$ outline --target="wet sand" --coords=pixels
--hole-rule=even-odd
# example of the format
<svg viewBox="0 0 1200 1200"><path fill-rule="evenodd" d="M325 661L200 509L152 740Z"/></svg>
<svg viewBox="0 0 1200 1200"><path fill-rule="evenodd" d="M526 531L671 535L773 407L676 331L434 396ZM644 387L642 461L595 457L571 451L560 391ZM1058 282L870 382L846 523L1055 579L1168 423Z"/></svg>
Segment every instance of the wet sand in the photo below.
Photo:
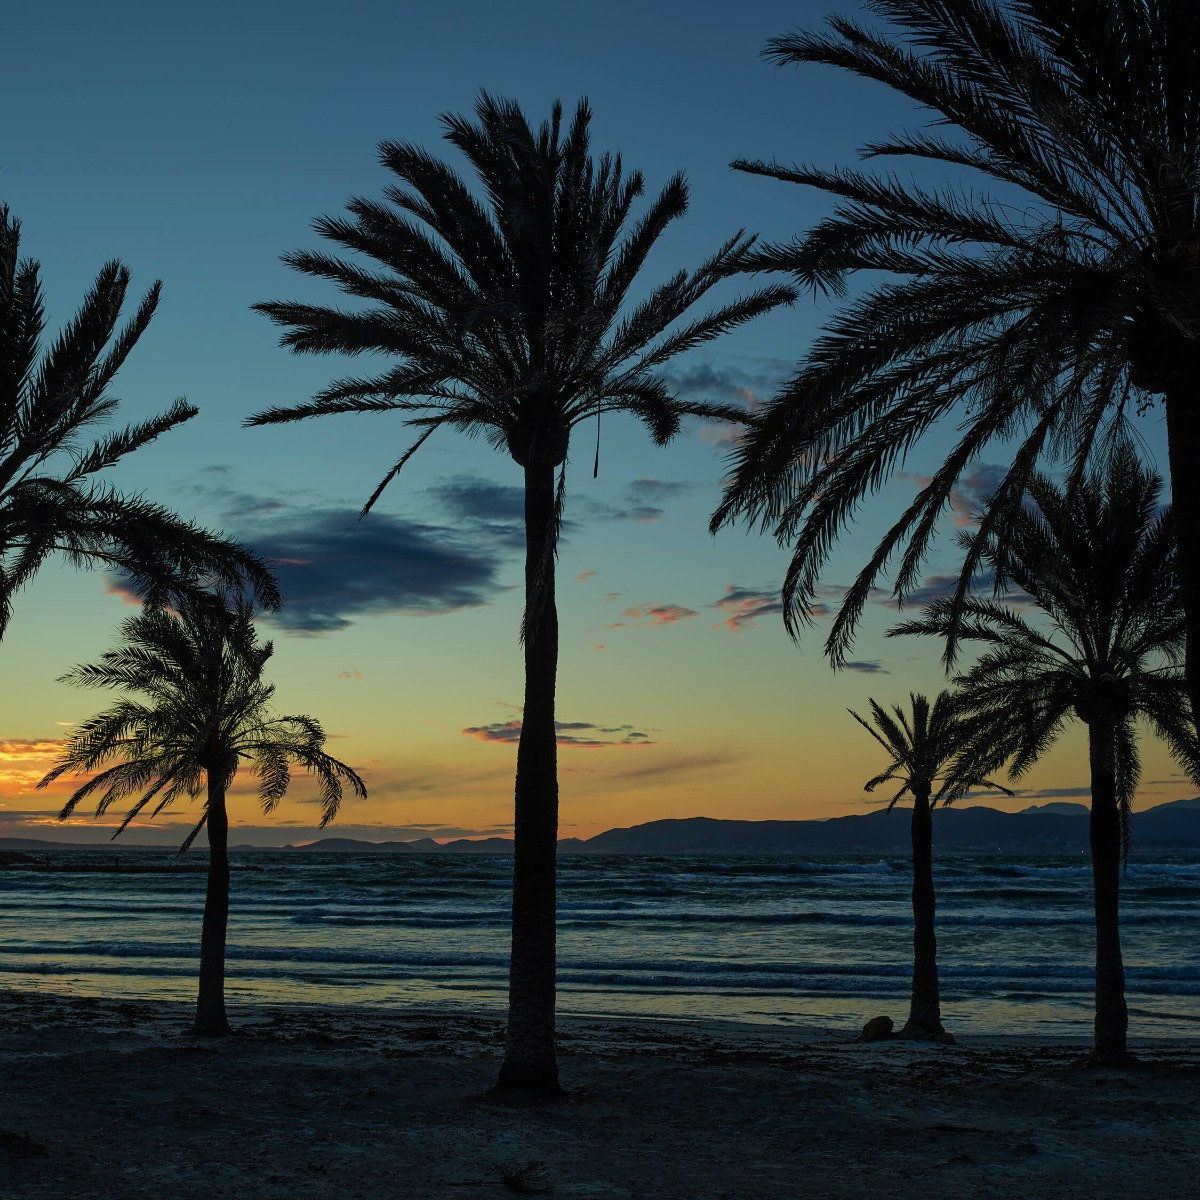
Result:
<svg viewBox="0 0 1200 1200"><path fill-rule="evenodd" d="M504 1197L552 1187L552 1196L670 1200L794 1197L1091 1197L1117 1190L1125 1198L1192 1195L1200 1165L1200 1041L1144 1043L1141 1069L1123 1072L1080 1069L1083 1047L996 1038L952 1046L859 1042L784 1028L723 1023L563 1018L561 1068L569 1096L554 1104L510 1105L487 1096L499 1062L502 1027L493 1016L440 1012L233 1008L239 1036L220 1042L190 1039L185 1007L0 992L0 1197L188 1200L231 1194L250 1200L319 1197Z"/></svg>

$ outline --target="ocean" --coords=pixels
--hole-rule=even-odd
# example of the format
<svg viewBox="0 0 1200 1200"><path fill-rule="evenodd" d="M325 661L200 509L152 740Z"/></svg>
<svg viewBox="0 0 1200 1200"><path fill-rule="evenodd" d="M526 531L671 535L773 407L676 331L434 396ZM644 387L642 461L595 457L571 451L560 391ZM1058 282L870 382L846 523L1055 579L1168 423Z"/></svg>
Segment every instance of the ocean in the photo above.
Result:
<svg viewBox="0 0 1200 1200"><path fill-rule="evenodd" d="M902 856L583 856L560 858L560 1010L573 1013L716 1018L850 1031L878 1012L905 1018L911 945L908 868ZM483 855L330 855L260 851L234 853L227 987L231 1002L492 1008L504 1006L510 859ZM980 854L945 853L937 859L939 952L945 1021L954 1031L1085 1037L1090 1024L1092 935L1088 861L1084 855L1045 857L1022 863ZM194 999L204 874L0 870L0 987L129 998ZM1200 1032L1200 857L1140 853L1123 884L1123 936L1132 1034L1193 1037ZM170 851L123 851L120 863L167 863Z"/></svg>

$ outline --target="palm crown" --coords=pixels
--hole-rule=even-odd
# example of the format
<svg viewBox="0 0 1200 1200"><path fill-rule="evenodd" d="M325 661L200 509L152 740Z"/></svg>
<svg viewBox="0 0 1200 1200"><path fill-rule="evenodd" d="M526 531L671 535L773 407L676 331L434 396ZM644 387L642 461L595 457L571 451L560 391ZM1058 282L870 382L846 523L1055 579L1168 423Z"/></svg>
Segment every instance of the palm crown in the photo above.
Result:
<svg viewBox="0 0 1200 1200"><path fill-rule="evenodd" d="M358 796L366 796L365 784L353 770L324 751L326 736L319 721L307 715L276 716L270 707L275 687L263 679L263 669L274 651L271 642L259 642L249 606L242 599L228 606L217 600L188 599L176 611L149 607L122 625L123 644L92 663L76 667L63 678L76 685L114 689L140 694L144 699L125 698L75 727L55 767L39 784L41 788L67 773L97 772L66 801L61 814L65 819L82 800L94 797L99 817L118 799L138 795L117 833L152 804L155 816L181 796L197 797L207 780L216 783L223 795L243 765L256 777L263 812L270 813L288 790L292 764L304 768L318 780L322 827L336 815L346 785ZM182 846L181 853L188 848L207 820L207 809Z"/></svg>
<svg viewBox="0 0 1200 1200"><path fill-rule="evenodd" d="M869 718L849 709L850 714L891 757L888 766L864 785L868 792L888 782L901 784L888 803L889 810L906 795L922 795L934 804L949 804L979 787L1006 790L984 777L989 769L981 752L975 724L969 720L953 694L943 690L931 703L925 695L910 693L910 713L897 704L889 711L871 697Z"/></svg>
<svg viewBox="0 0 1200 1200"><path fill-rule="evenodd" d="M747 251L753 239L736 234L696 271L681 271L631 305L628 296L648 255L667 226L687 210L687 184L676 175L642 214L631 221L634 203L644 190L641 173L624 171L620 157L592 158L589 139L590 107L582 101L565 128L561 106L536 131L516 104L483 94L476 105L476 122L454 114L443 117L447 140L465 155L482 187L486 203L448 166L416 145L385 142L380 158L401 182L386 189L387 204L359 197L348 202L349 217L323 217L314 224L317 233L379 264L375 271L322 252L295 252L284 259L301 272L335 282L349 295L374 307L351 311L291 302L261 304L256 307L287 329L282 342L299 352L381 353L402 360L377 377L340 379L307 403L260 412L248 423L263 424L347 411L399 411L421 435L385 476L363 510L368 510L415 449L441 425L486 438L522 465L563 465L573 427L607 412L628 412L643 421L659 444L670 440L686 413L741 421L742 409L680 400L658 369L675 357L792 298L789 287L769 286L688 321L681 320Z"/></svg>
<svg viewBox="0 0 1200 1200"><path fill-rule="evenodd" d="M955 635L982 648L978 661L956 679L966 711L1017 779L1050 747L1073 716L1090 725L1102 716L1113 722L1117 798L1126 826L1140 771L1135 722L1146 718L1191 776L1200 765L1196 735L1188 719L1187 691L1179 668L1184 642L1172 514L1158 505L1160 481L1125 448L1106 472L1090 474L1069 489L1036 474L1030 484L1030 499L1012 515L1005 539L982 530L963 538L996 575L997 587L1020 590L1048 619L1048 628L1037 626L1009 603L977 597L966 598L958 625L950 599L934 603L922 617L896 625L891 634Z"/></svg>
<svg viewBox="0 0 1200 1200"><path fill-rule="evenodd" d="M138 496L122 495L93 477L165 432L196 415L198 409L180 400L159 416L88 443L86 434L111 416L119 403L106 390L152 319L160 295L157 283L150 289L127 324L118 328L129 281L128 270L115 261L103 266L72 322L43 353L45 326L39 264L19 257L20 226L6 207L0 206L0 636L9 618L13 596L54 552L81 566L104 565L118 570L144 598L163 599L203 578L230 587L249 587L262 605L275 606L280 601L270 573L255 555Z"/></svg>
<svg viewBox="0 0 1200 1200"><path fill-rule="evenodd" d="M728 491L715 523L739 516L761 519L795 547L784 590L789 629L803 624L830 547L863 498L879 486L922 434L944 419L962 413L957 442L930 480L894 523L849 591L826 643L834 662L842 660L871 589L890 564L894 589L901 597L919 581L922 559L960 474L994 441L1012 444L1011 466L984 520L985 534L1002 527L1046 455L1063 457L1077 478L1107 424L1141 396L1195 380L1200 354L1200 9L1190 0L1129 4L1122 0L1018 0L1004 7L987 0L875 0L869 5L891 28L868 28L844 17L831 17L827 31L779 37L766 51L776 62L827 64L886 85L933 113L933 128L889 136L862 148L863 157L904 156L979 172L998 192L956 186L937 190L868 172L742 161L742 170L821 189L839 200L835 212L796 243L761 247L746 257L748 269L786 270L817 291L839 293L857 272L892 275L842 307L798 371L736 452ZM976 542L961 574L958 600L965 598L986 537Z"/></svg>

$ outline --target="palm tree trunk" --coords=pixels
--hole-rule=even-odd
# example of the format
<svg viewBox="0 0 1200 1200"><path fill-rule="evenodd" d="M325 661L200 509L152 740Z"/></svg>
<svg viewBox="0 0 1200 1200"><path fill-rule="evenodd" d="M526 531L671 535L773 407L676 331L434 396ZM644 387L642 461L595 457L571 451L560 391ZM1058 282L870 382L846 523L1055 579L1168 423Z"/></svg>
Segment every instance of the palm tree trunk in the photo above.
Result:
<svg viewBox="0 0 1200 1200"><path fill-rule="evenodd" d="M209 864L201 940L201 957L197 1008L193 1033L204 1036L223 1036L232 1033L226 1016L224 996L225 954L229 906L230 876L228 853L228 820L224 787L210 772L208 784L207 831L209 846Z"/></svg>
<svg viewBox="0 0 1200 1200"><path fill-rule="evenodd" d="M526 605L524 633L525 685L523 717L518 747L515 792L514 855L508 1021L505 1056L496 1088L542 1095L557 1094L559 1089L555 1044L556 861L558 821L558 794L555 715L555 693L558 647L558 625L554 587L555 551L555 491L553 466L529 465L525 467Z"/></svg>
<svg viewBox="0 0 1200 1200"><path fill-rule="evenodd" d="M915 790L911 826L911 839L913 870L912 901L914 920L913 946L914 954L910 1011L904 1032L917 1034L936 1035L944 1032L941 1020L936 938L934 923L936 905L932 853L932 815L928 789Z"/></svg>
<svg viewBox="0 0 1200 1200"><path fill-rule="evenodd" d="M1129 1061L1127 1042L1128 1021L1119 922L1119 894L1121 863L1121 823L1117 800L1115 764L1115 721L1110 713L1100 710L1089 723L1089 752L1091 773L1090 842L1093 869L1095 928L1095 1010L1093 1059L1099 1063L1121 1063Z"/></svg>
<svg viewBox="0 0 1200 1200"><path fill-rule="evenodd" d="M1172 503L1175 519L1182 599L1186 622L1186 676L1194 720L1200 724L1200 398L1190 380L1187 386L1175 385L1164 397L1168 443Z"/></svg>

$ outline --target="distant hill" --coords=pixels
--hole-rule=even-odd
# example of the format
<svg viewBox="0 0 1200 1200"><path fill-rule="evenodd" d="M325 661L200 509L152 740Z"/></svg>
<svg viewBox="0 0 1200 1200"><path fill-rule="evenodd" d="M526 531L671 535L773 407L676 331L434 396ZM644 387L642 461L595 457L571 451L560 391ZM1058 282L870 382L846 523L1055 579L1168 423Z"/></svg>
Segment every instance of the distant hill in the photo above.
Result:
<svg viewBox="0 0 1200 1200"><path fill-rule="evenodd" d="M819 820L757 821L700 817L658 820L603 832L588 839L567 838L559 842L560 853L654 854L709 853L713 854L843 852L887 853L908 851L910 809L898 808ZM935 842L944 848L1020 853L1086 849L1088 834L1088 809L1082 803L1052 802L1011 813L979 805L939 809L935 817ZM406 854L421 853L510 854L512 840L497 837L478 840L462 839L441 843L430 838L377 842L332 836L306 844L281 847L285 851L302 854L325 853ZM1200 849L1200 796L1159 805L1134 814L1134 845L1147 847ZM170 850L133 843L71 844L39 839L0 838L0 848L15 851L82 849L97 852L143 849ZM237 846L236 851L249 854L278 847Z"/></svg>
<svg viewBox="0 0 1200 1200"><path fill-rule="evenodd" d="M1088 805L1076 802L1055 801L1040 805L1032 805L1019 811L1021 815L1032 814L1087 815L1089 811Z"/></svg>
<svg viewBox="0 0 1200 1200"><path fill-rule="evenodd" d="M909 849L909 809L899 808L820 820L794 821L751 821L701 817L660 820L603 832L588 839L565 839L559 843L560 852L650 854L699 853L796 853L830 851L893 852ZM1011 813L983 806L952 807L936 812L935 841L945 848L1006 851L1046 851L1087 848L1088 810L1084 804L1054 802ZM1134 845L1200 848L1200 797L1161 805L1135 814ZM438 844L430 841L373 843L331 838L289 849L304 852L335 852L348 849L361 852L511 853L509 839L461 840Z"/></svg>

